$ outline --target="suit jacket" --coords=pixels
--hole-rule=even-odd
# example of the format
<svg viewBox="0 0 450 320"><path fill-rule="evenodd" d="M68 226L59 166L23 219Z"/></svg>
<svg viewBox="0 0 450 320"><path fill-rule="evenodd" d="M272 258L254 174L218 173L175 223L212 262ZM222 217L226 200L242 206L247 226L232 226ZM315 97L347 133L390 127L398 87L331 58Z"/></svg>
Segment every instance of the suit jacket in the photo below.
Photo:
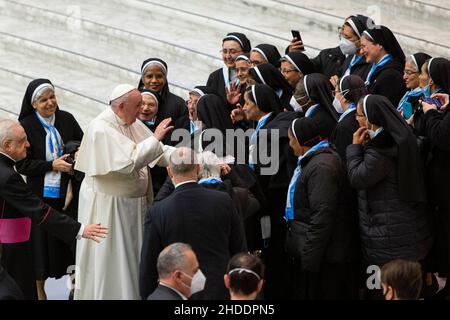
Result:
<svg viewBox="0 0 450 320"><path fill-rule="evenodd" d="M182 298L177 292L170 288L166 286L159 284L157 288L155 290L147 299L148 300L183 300Z"/></svg>
<svg viewBox="0 0 450 320"><path fill-rule="evenodd" d="M30 146L27 151L27 157L16 164L17 171L22 174L27 176L27 183L35 194L42 198L45 174L53 170L51 161L46 161L46 131L34 113L22 119L21 124L24 128L27 135ZM64 144L72 140L81 141L83 136L82 130L72 114L58 109L55 114L55 121L54 125L61 137ZM68 182L71 176L63 173L61 179L61 189L60 198L64 199L67 189Z"/></svg>
<svg viewBox="0 0 450 320"><path fill-rule="evenodd" d="M11 219L16 218L27 217L31 219L33 224L39 225L47 231L62 240L70 244L74 241L81 226L81 224L65 215L61 214L43 202L39 197L35 195L25 183L20 175L14 169L15 161L0 153L0 202L2 213L2 218L6 218ZM36 292L34 288L35 284L33 267L32 264L30 240L22 243L3 244L2 259L2 265L20 287L26 299L34 299Z"/></svg>
<svg viewBox="0 0 450 320"><path fill-rule="evenodd" d="M181 242L190 244L197 256L200 268L206 277L205 289L196 297L206 299L227 299L227 291L224 285L223 278L228 262L232 255L247 250L243 226L241 218L234 208L231 198L226 193L204 188L196 183L188 183L175 189L171 195L163 200L154 204L148 211L144 228L144 240L141 254L140 273L140 295L145 300L157 285L158 275L156 266L159 253L167 246L176 242Z"/></svg>

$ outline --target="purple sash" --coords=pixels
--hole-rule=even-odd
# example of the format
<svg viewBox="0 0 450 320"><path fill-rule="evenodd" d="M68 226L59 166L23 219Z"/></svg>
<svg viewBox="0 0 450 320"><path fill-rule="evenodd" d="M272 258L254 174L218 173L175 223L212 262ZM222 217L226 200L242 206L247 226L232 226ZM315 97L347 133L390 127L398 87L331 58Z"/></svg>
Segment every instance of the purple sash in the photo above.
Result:
<svg viewBox="0 0 450 320"><path fill-rule="evenodd" d="M26 217L16 218L3 218L4 214L5 205L6 201L4 201L0 218L0 243L19 243L28 241L30 237L31 225L31 219Z"/></svg>

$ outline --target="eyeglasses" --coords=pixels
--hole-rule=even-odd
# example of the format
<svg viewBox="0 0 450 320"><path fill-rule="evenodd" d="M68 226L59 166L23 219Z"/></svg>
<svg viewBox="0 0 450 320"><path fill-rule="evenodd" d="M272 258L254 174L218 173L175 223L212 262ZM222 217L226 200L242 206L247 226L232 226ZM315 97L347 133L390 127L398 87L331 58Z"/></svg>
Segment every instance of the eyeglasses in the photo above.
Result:
<svg viewBox="0 0 450 320"><path fill-rule="evenodd" d="M404 75L408 75L409 76L415 74L419 74L420 72L411 71L409 70L405 70L404 73Z"/></svg>
<svg viewBox="0 0 450 320"><path fill-rule="evenodd" d="M298 72L299 71L295 69L291 69L285 70L286 69L282 69L279 71L283 74L287 74L294 71Z"/></svg>
<svg viewBox="0 0 450 320"><path fill-rule="evenodd" d="M239 54L243 52L241 50L231 49L223 49L219 51L221 52L220 53L224 55L225 55L229 54L233 56Z"/></svg>

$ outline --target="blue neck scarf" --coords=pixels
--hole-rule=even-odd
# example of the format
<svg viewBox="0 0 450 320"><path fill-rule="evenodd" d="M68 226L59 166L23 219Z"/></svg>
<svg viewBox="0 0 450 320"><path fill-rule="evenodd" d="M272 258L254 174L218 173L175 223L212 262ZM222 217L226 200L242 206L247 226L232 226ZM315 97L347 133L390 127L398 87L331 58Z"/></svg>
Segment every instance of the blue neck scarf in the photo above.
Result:
<svg viewBox="0 0 450 320"><path fill-rule="evenodd" d="M418 88L409 91L405 93L405 94L401 100L397 108L398 113L399 112L403 111L404 107L406 103L409 103L408 100L409 97L417 97L423 95L423 91L422 88L418 87Z"/></svg>
<svg viewBox="0 0 450 320"><path fill-rule="evenodd" d="M298 162L297 168L295 170L288 189L286 205L285 212L285 217L286 221L294 220L294 202L295 190L297 182L301 175L301 160L303 159L312 153L318 150L329 147L329 143L327 140L323 140L314 146L306 152L303 156L299 157Z"/></svg>
<svg viewBox="0 0 450 320"><path fill-rule="evenodd" d="M222 180L221 180L217 178L207 178L203 179L200 179L198 183L202 185L211 184L217 184L222 183Z"/></svg>
<svg viewBox="0 0 450 320"><path fill-rule="evenodd" d="M368 86L371 84L371 78L377 69L383 66L393 59L392 55L391 54L387 54L377 63L373 63L371 68L367 76L365 84Z"/></svg>
<svg viewBox="0 0 450 320"><path fill-rule="evenodd" d="M352 103L348 108L340 117L338 121L339 122L340 122L349 114L355 110L356 110L356 106L355 103Z"/></svg>
<svg viewBox="0 0 450 320"><path fill-rule="evenodd" d="M346 71L345 70L344 76L352 74L351 73L351 69L362 60L363 57L355 54L352 59L349 66Z"/></svg>

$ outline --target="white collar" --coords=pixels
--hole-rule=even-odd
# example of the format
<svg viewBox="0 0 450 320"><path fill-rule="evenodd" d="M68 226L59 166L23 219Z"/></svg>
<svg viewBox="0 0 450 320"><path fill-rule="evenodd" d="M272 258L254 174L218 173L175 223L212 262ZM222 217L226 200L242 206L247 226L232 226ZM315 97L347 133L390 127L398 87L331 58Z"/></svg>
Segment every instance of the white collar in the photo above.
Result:
<svg viewBox="0 0 450 320"><path fill-rule="evenodd" d="M195 180L186 180L188 181L184 181L179 183L175 185L175 188L177 188L185 184L192 183L197 183L197 181Z"/></svg>
<svg viewBox="0 0 450 320"><path fill-rule="evenodd" d="M170 289L174 291L184 300L188 300L186 296L185 296L180 292L174 288L168 285L161 282L159 282L159 284Z"/></svg>

